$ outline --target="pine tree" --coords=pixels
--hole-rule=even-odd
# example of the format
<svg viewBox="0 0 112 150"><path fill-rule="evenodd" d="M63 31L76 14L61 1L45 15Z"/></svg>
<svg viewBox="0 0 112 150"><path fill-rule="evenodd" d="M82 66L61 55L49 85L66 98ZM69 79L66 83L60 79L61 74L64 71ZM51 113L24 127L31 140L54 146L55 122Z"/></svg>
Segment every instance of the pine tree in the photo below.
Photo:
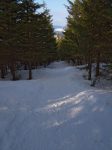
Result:
<svg viewBox="0 0 112 150"><path fill-rule="evenodd" d="M29 70L29 79L32 79L32 65L35 66L38 64L45 64L52 60L52 55L55 53L51 51L55 51L55 42L53 28L51 21L51 15L50 17L49 12L45 7L44 9L44 4L37 4L33 1L23 0L25 1L21 1L20 6L21 9L19 13L20 15L19 23L20 21L19 28L19 34L20 38L19 42L20 48L20 61L21 61L28 66ZM43 7L43 11L40 13L39 14L37 10Z"/></svg>
<svg viewBox="0 0 112 150"><path fill-rule="evenodd" d="M56 53L56 40L55 42L53 27L51 17L48 10L45 6L45 4L39 4L34 2L34 0L5 0L7 1L1 0L0 3L0 61L1 77L4 78L4 76L5 68L10 67L11 73L14 81L15 79L16 81L16 72L18 65L25 65L29 70L29 75L28 79L32 79L32 69L33 65L35 67L40 64L47 64L53 60L55 59ZM38 10L43 7L43 11L39 12Z"/></svg>
<svg viewBox="0 0 112 150"><path fill-rule="evenodd" d="M32 64L34 60L35 55L34 51L35 47L36 46L34 41L35 41L36 36L35 35L36 30L35 29L35 25L37 20L37 16L36 11L38 7L38 10L41 6L38 4L34 3L34 1L32 0L21 0L21 2L19 4L20 9L19 14L19 24L18 28L19 32L19 46L21 51L20 52L20 61L23 62L23 63L28 65L29 71L29 79L32 79Z"/></svg>
<svg viewBox="0 0 112 150"><path fill-rule="evenodd" d="M91 77L92 65L92 62L96 62L96 76L99 76L100 72L99 69L100 63L103 59L104 56L108 58L108 54L112 53L111 51L112 47L112 29L111 25L112 19L112 2L109 0L95 0L97 1L91 0L87 0L79 1L81 0L78 0L74 1L69 1L69 5L67 8L69 13L67 29L65 33L65 37L64 42L66 48L67 42L70 46L70 43L74 43L75 47L71 44L71 45L70 49L72 50L73 47L74 56L68 49L68 55L69 53L71 59L73 55L76 60L77 53L75 52L78 52L80 58L85 58L85 62L87 62L89 70L88 74L88 78L90 81ZM62 44L63 46L63 41Z"/></svg>
<svg viewBox="0 0 112 150"><path fill-rule="evenodd" d="M49 64L54 58L56 54L56 41L54 37L54 32L52 22L51 17L49 13L49 10L45 8L44 7L44 11L41 15L41 18L38 24L40 24L40 37L41 47L40 51L42 60L41 61L45 64Z"/></svg>
<svg viewBox="0 0 112 150"><path fill-rule="evenodd" d="M83 1L83 14L85 14L86 18L84 21L87 27L89 35L90 35L89 39L91 39L92 47L92 53L94 56L96 64L96 76L99 76L100 74L100 63L103 59L103 54L105 50L108 51L108 47L110 44L110 40L112 36L111 31L112 28L111 27L112 16L111 9L111 3L109 1L105 0L99 0L95 1L91 0L87 0Z"/></svg>
<svg viewBox="0 0 112 150"><path fill-rule="evenodd" d="M16 23L17 15L16 17L17 13L17 1L15 0L4 0L6 1L1 0L0 3L0 40L1 38L0 43L1 46L0 47L1 67L2 65L1 70L4 70L3 66L8 66L9 64L13 78L14 81L15 79L15 67L16 51L15 47L16 37L15 39L16 35ZM2 76L4 77L3 73Z"/></svg>

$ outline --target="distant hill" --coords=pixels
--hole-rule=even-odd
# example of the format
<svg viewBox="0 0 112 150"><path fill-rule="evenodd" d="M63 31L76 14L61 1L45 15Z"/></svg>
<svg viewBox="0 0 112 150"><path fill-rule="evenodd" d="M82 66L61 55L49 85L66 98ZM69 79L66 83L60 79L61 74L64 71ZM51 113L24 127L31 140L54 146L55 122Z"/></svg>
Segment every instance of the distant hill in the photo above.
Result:
<svg viewBox="0 0 112 150"><path fill-rule="evenodd" d="M63 26L54 26L54 30L56 39L59 39L63 38L64 34L63 36L64 28Z"/></svg>
<svg viewBox="0 0 112 150"><path fill-rule="evenodd" d="M64 32L64 26L60 26L56 25L58 26L54 26L54 30L56 34L57 32L60 33Z"/></svg>
<svg viewBox="0 0 112 150"><path fill-rule="evenodd" d="M54 25L54 29L60 28L64 28L64 26Z"/></svg>

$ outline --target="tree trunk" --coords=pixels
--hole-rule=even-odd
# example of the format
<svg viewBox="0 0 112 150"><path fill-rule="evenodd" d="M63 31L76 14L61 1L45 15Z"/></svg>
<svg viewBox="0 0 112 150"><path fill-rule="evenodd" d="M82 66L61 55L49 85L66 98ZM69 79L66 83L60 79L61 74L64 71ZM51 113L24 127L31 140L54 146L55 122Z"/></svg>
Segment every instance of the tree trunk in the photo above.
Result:
<svg viewBox="0 0 112 150"><path fill-rule="evenodd" d="M24 70L27 70L27 64L24 64Z"/></svg>
<svg viewBox="0 0 112 150"><path fill-rule="evenodd" d="M5 77L5 70L3 65L1 65L1 78L4 79Z"/></svg>
<svg viewBox="0 0 112 150"><path fill-rule="evenodd" d="M89 55L88 66L88 80L91 80L92 70L92 64L91 55Z"/></svg>
<svg viewBox="0 0 112 150"><path fill-rule="evenodd" d="M100 74L100 52L97 53L96 66L96 76L97 78Z"/></svg>
<svg viewBox="0 0 112 150"><path fill-rule="evenodd" d="M15 64L13 63L11 64L11 68L12 80L15 81L16 79L16 75L15 68Z"/></svg>
<svg viewBox="0 0 112 150"><path fill-rule="evenodd" d="M29 80L33 79L32 78L32 70L31 63L29 63Z"/></svg>

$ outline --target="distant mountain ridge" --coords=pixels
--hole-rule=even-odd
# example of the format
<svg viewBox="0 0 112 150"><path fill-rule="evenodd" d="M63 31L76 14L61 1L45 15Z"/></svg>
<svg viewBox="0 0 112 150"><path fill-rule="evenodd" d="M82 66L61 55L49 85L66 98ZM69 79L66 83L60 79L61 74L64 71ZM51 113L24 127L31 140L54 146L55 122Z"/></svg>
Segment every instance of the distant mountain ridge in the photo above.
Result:
<svg viewBox="0 0 112 150"><path fill-rule="evenodd" d="M64 31L64 27L62 26L54 26L55 38L58 40L62 39L64 37L64 33L63 35Z"/></svg>
<svg viewBox="0 0 112 150"><path fill-rule="evenodd" d="M61 26L58 25L54 26L54 29L55 33L60 33L64 32L64 26Z"/></svg>
<svg viewBox="0 0 112 150"><path fill-rule="evenodd" d="M64 26L54 25L54 29L61 28L62 28L63 30Z"/></svg>

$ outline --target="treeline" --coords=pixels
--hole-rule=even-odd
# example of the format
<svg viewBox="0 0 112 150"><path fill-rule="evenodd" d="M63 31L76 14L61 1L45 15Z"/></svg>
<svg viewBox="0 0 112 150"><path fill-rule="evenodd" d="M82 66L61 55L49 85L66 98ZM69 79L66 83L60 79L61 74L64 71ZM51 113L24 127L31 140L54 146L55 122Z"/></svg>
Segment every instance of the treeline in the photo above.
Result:
<svg viewBox="0 0 112 150"><path fill-rule="evenodd" d="M22 67L29 70L29 74L28 79L32 79L32 68L35 68L40 65L46 65L48 64L55 59L56 51L56 41L55 41L53 28L51 16L50 17L49 11L44 4L35 3L33 0L0 0L0 64L1 78L5 78L5 74L6 75L9 69L12 75L12 79L17 80L16 71Z"/></svg>
<svg viewBox="0 0 112 150"><path fill-rule="evenodd" d="M69 13L69 15L67 19L67 28L65 29L64 38L59 44L59 54L62 59L67 60L72 60L76 65L87 64L88 64L88 77L89 81L91 79L92 69L92 63L95 63L96 65L95 73L96 77L100 75L100 64L101 62L108 63L112 63L112 0L76 0L72 1L68 0L69 4L70 5L66 7Z"/></svg>

